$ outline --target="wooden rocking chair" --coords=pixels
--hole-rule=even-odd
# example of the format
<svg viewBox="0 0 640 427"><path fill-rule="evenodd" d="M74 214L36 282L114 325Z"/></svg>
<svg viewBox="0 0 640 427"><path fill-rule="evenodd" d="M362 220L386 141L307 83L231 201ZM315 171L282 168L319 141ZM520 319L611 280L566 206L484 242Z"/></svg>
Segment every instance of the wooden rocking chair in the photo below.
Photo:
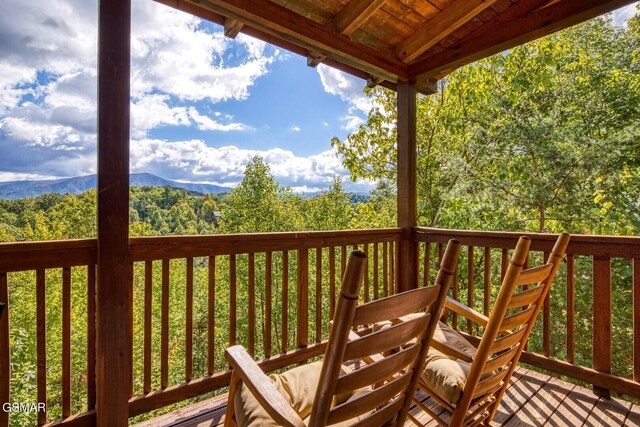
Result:
<svg viewBox="0 0 640 427"><path fill-rule="evenodd" d="M460 244L452 240L447 247L435 285L406 292L358 306L358 291L366 266L366 256L360 251L352 251L344 276L340 295L323 361L300 366L279 375L266 376L240 345L226 349L226 358L233 369L224 426L296 426L354 425L365 426L402 425L406 417L431 338L435 330L455 268ZM384 320L399 318L408 314L414 315L410 320L390 325L382 330L374 331L372 326ZM380 355L395 350L387 358Z"/></svg>
<svg viewBox="0 0 640 427"><path fill-rule="evenodd" d="M477 349L459 333L440 322L433 338L423 373L417 387L427 393L446 410L440 416L424 404L415 402L441 425L450 426L468 426L489 425L496 412L544 302L568 245L569 234L560 234L545 265L523 270L529 251L530 241L529 237L521 237L517 244L492 311L488 317L450 298L445 303L446 308L482 326L484 330ZM519 288L526 285L537 285L523 290Z"/></svg>

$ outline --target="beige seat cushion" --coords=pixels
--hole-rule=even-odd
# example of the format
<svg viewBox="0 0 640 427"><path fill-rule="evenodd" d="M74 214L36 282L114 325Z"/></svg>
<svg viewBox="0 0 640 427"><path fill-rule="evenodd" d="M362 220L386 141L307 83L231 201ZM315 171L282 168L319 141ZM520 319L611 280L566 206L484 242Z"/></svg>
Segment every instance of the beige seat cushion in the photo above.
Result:
<svg viewBox="0 0 640 427"><path fill-rule="evenodd" d="M281 374L274 374L269 376L275 387L291 405L294 410L299 414L306 424L308 423L322 367L322 361L320 361L291 369ZM279 426L261 406L247 387L243 384L238 390L234 399L236 419L240 427L274 427ZM352 394L347 394L339 398L334 404L339 404L348 400ZM347 426L358 420L353 420L344 423L336 424L336 426Z"/></svg>
<svg viewBox="0 0 640 427"><path fill-rule="evenodd" d="M470 370L470 364L468 363L446 355L430 347L427 357L424 370L422 375L422 379L431 390L438 396L445 401L453 405L457 404ZM461 335L456 331L439 321L433 339L445 344L473 358L476 353L476 348L472 345Z"/></svg>

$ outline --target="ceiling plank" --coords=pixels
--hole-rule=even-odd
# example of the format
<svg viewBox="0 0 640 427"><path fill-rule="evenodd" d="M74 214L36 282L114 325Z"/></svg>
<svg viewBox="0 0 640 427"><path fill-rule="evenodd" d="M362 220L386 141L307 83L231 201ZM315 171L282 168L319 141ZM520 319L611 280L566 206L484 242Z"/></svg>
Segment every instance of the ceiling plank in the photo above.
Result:
<svg viewBox="0 0 640 427"><path fill-rule="evenodd" d="M430 48L441 41L482 12L493 5L498 0L454 0L431 20L397 47L396 54L406 63L413 61Z"/></svg>
<svg viewBox="0 0 640 427"><path fill-rule="evenodd" d="M349 36L367 20L377 10L384 4L386 0L350 0L338 14L334 17L334 25L338 33Z"/></svg>
<svg viewBox="0 0 640 427"><path fill-rule="evenodd" d="M491 22L470 33L456 44L443 51L408 66L412 79L419 76L436 77L441 77L459 67L560 30L632 3L636 0L583 0L579 1L569 0L558 0L545 7L540 7L549 1L533 0L521 0L494 18Z"/></svg>
<svg viewBox="0 0 640 427"><path fill-rule="evenodd" d="M400 79L407 79L408 75L406 65L398 60L359 43L353 41L342 35L337 34L327 27L268 0L191 0L188 2L195 5L232 19L240 21L251 27L311 51L317 52L344 64L381 77L394 82ZM178 0L174 0L166 3L172 3Z"/></svg>

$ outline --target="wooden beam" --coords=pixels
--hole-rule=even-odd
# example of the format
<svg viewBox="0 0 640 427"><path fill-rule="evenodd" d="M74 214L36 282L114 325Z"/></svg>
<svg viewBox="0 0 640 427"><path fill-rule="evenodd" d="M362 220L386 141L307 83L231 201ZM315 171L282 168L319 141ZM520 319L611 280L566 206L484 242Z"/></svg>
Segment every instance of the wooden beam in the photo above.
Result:
<svg viewBox="0 0 640 427"><path fill-rule="evenodd" d="M416 226L417 212L417 166L416 105L416 86L414 82L398 82L397 87L397 223L404 231L398 246L398 264L397 275L398 293L417 287L417 271L415 246L411 237L412 227Z"/></svg>
<svg viewBox="0 0 640 427"><path fill-rule="evenodd" d="M334 18L334 25L338 33L349 36L367 20L384 4L386 0L350 0Z"/></svg>
<svg viewBox="0 0 640 427"><path fill-rule="evenodd" d="M225 36L230 38L235 39L242 29L244 24L236 20L228 18L224 20L224 32Z"/></svg>
<svg viewBox="0 0 640 427"><path fill-rule="evenodd" d="M322 52L333 59L346 65L366 72L370 74L379 75L387 80L394 82L407 77L407 68L405 64L396 58L381 53L369 47L351 40L344 36L333 32L330 28L303 16L269 0L189 0L193 5L229 18L243 22L248 26L274 37L311 51ZM170 5L183 3L179 0L162 0L163 3Z"/></svg>
<svg viewBox="0 0 640 427"><path fill-rule="evenodd" d="M381 83L382 83L383 79L379 77L371 75L368 75L366 81L366 87L371 88L373 88L377 86Z"/></svg>
<svg viewBox="0 0 640 427"><path fill-rule="evenodd" d="M129 326L129 313L132 302L129 290L128 245L129 205L129 138L130 116L130 47L131 7L130 0L99 0L98 80L98 146L97 203L98 221L97 254L98 276L96 302L96 417L97 425L120 427L128 426L128 405L132 360Z"/></svg>
<svg viewBox="0 0 640 427"><path fill-rule="evenodd" d="M447 7L437 14L420 29L419 29L396 48L396 54L406 63L411 62L432 47L441 41L485 10L493 5L497 0L455 0L446 6Z"/></svg>
<svg viewBox="0 0 640 427"><path fill-rule="evenodd" d="M308 52L307 55L307 65L310 67L314 68L318 66L322 61L326 59L326 56L322 54L315 52Z"/></svg>
<svg viewBox="0 0 640 427"><path fill-rule="evenodd" d="M579 1L561 0L546 7L540 7L549 2L545 0L520 0L487 23L470 33L454 46L409 66L409 73L412 78L416 78L421 75L435 77L439 77L461 66L544 36L632 3L634 0L585 0Z"/></svg>
<svg viewBox="0 0 640 427"><path fill-rule="evenodd" d="M431 95L437 93L438 89L438 80L433 78L425 77L421 77L416 80L416 88L418 92L427 95Z"/></svg>

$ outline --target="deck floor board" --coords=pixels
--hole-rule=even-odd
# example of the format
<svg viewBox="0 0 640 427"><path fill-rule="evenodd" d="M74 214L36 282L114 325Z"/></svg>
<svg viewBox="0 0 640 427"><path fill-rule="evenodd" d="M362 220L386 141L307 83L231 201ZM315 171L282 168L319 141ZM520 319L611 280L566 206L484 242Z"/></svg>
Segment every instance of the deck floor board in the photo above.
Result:
<svg viewBox="0 0 640 427"><path fill-rule="evenodd" d="M535 372L520 368L514 374L498 411L491 426L582 426L586 427L607 426L640 426L640 406L616 399L609 400L596 397L590 390ZM215 427L223 425L228 395L221 395L135 425L135 427ZM423 426L434 427L438 424L418 406L413 404L410 412ZM443 409L435 402L420 391L416 396L426 405L437 413L442 413ZM413 422L407 420L406 426L414 426Z"/></svg>

